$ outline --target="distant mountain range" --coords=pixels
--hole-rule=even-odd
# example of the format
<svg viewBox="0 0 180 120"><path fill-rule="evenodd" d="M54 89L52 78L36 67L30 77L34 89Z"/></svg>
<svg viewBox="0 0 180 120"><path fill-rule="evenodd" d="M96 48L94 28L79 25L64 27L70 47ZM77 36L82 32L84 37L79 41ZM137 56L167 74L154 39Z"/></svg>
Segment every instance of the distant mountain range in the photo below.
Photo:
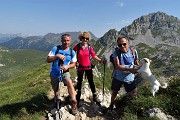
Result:
<svg viewBox="0 0 180 120"><path fill-rule="evenodd" d="M0 33L0 43L6 42L14 38L19 37L23 37L24 38L28 36L29 35L21 34L23 33L15 34L4 34Z"/></svg>
<svg viewBox="0 0 180 120"><path fill-rule="evenodd" d="M60 44L60 41L59 41L62 34L66 33L70 34L72 38L72 42L77 41L78 37L81 32L66 32L62 33L56 33L58 34L53 33L49 33L43 36L29 36L24 38L20 36L15 37L8 41L1 43L1 45L7 47L7 48L16 49L33 49L46 51L51 49L54 45L56 45ZM90 33L92 37L92 39L96 40L98 39L91 31Z"/></svg>
<svg viewBox="0 0 180 120"><path fill-rule="evenodd" d="M144 43L152 47L154 47L159 44L163 44L180 47L180 20L176 17L168 15L165 13L161 12L157 12L155 13L151 13L147 15L142 16L134 20L132 24L128 26L124 27L119 31L112 29L105 33L101 38L97 38L94 34L90 32L92 36L92 39L97 40L101 43L102 46L107 47L107 49L110 49L116 45L116 41L117 37L121 36L125 36L129 38L131 41L131 45L135 46L136 45L140 43ZM25 37L25 38L20 36L12 38L11 40L2 43L0 44L8 48L19 49L30 49L45 50L49 50L55 45L59 44L59 40L60 36L64 33L56 33L58 34L53 33L49 33L43 36L31 36ZM77 41L78 36L81 32L65 32L68 33L72 36L72 43Z"/></svg>

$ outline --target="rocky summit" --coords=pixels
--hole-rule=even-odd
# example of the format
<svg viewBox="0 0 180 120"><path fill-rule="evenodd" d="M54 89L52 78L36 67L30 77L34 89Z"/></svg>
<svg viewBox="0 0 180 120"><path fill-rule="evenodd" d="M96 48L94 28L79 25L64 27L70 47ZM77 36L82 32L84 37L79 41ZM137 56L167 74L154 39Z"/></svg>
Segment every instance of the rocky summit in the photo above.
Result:
<svg viewBox="0 0 180 120"><path fill-rule="evenodd" d="M98 90L98 100L101 101L101 105L100 106L93 102L92 99L92 94L88 84L87 82L83 85L82 90L82 94L81 99L82 105L79 109L78 107L78 112L76 115L72 115L70 112L70 105L67 103L68 99L67 86L66 88L62 82L61 85L61 100L60 109L59 111L61 120L121 120L121 118L123 114L123 107L122 109L123 104L125 104L124 100L126 100L126 101L130 98L127 98L123 100L120 101L121 107L119 106L114 106L114 109L112 110L108 108L110 104L111 94L109 93L111 92L106 90L105 94L103 94L102 90ZM167 115L164 113L158 108L154 108L144 111L149 117L153 117L155 116L160 120L176 120L176 119L169 115ZM56 107L51 107L47 113L47 119L50 120L55 120L57 116L57 111ZM52 90L50 90L49 93L49 99L52 99L54 95ZM119 95L124 95L125 93L123 89L123 88L119 91Z"/></svg>

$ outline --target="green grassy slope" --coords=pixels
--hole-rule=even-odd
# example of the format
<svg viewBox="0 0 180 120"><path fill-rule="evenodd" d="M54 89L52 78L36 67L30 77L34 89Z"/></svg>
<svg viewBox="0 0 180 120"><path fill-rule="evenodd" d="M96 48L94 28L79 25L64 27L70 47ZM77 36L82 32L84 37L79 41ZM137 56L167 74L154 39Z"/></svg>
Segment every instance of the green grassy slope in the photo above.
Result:
<svg viewBox="0 0 180 120"><path fill-rule="evenodd" d="M47 54L47 52L43 52L34 50L10 50L4 51L0 50L0 63L6 66L0 66L0 82L8 79L11 78L18 76L25 73L26 72L31 71L31 69L43 63L45 63L46 58Z"/></svg>
<svg viewBox="0 0 180 120"><path fill-rule="evenodd" d="M40 117L45 115L44 109L45 111L48 103L47 92L50 88L49 75L49 65L45 64L42 65L36 67L38 68L35 68L31 69L31 72L26 73L13 79L6 81L0 83L0 99L0 119L27 119L31 120L32 119L36 119L37 116L38 120Z"/></svg>

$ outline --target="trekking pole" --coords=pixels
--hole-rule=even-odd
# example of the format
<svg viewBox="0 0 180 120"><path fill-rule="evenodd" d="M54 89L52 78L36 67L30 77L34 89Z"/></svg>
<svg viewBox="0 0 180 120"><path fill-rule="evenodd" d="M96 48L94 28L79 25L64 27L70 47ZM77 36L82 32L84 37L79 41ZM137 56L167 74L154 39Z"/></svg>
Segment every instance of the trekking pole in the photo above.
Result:
<svg viewBox="0 0 180 120"><path fill-rule="evenodd" d="M103 102L104 100L104 93L105 95L104 91L105 93L104 88L105 76L105 62L103 62L104 66L104 70L103 83ZM104 60L106 60L105 54L103 57Z"/></svg>
<svg viewBox="0 0 180 120"><path fill-rule="evenodd" d="M60 67L60 71L58 79L59 84L58 89L59 93L57 98L58 98L56 102L57 102L57 109L56 116L56 120L61 120L62 116L62 112L60 110L60 105L59 107L60 101L60 85L61 87L60 82L62 81L63 75L63 70L61 69L61 65L62 67L64 62L61 60L59 60L58 65L59 67L60 65L59 69Z"/></svg>

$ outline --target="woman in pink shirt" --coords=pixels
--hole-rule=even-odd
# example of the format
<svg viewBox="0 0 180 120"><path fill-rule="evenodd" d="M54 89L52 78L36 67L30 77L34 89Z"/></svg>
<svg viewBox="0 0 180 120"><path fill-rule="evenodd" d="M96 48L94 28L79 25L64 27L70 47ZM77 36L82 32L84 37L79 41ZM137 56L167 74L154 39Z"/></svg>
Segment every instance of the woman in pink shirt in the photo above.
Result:
<svg viewBox="0 0 180 120"><path fill-rule="evenodd" d="M100 103L101 102L97 101L97 95L96 90L93 79L93 75L91 63L90 56L95 60L101 63L103 63L106 61L99 58L94 51L92 46L88 44L88 43L91 38L90 34L88 32L84 32L79 35L79 39L81 42L76 45L75 46L73 49L77 54L78 74L78 78L77 87L78 91L76 97L78 103L77 106L79 107L83 104L80 101L81 94L81 90L83 77L84 71L86 75L92 92L93 96L93 101L97 103L96 104L100 105Z"/></svg>

